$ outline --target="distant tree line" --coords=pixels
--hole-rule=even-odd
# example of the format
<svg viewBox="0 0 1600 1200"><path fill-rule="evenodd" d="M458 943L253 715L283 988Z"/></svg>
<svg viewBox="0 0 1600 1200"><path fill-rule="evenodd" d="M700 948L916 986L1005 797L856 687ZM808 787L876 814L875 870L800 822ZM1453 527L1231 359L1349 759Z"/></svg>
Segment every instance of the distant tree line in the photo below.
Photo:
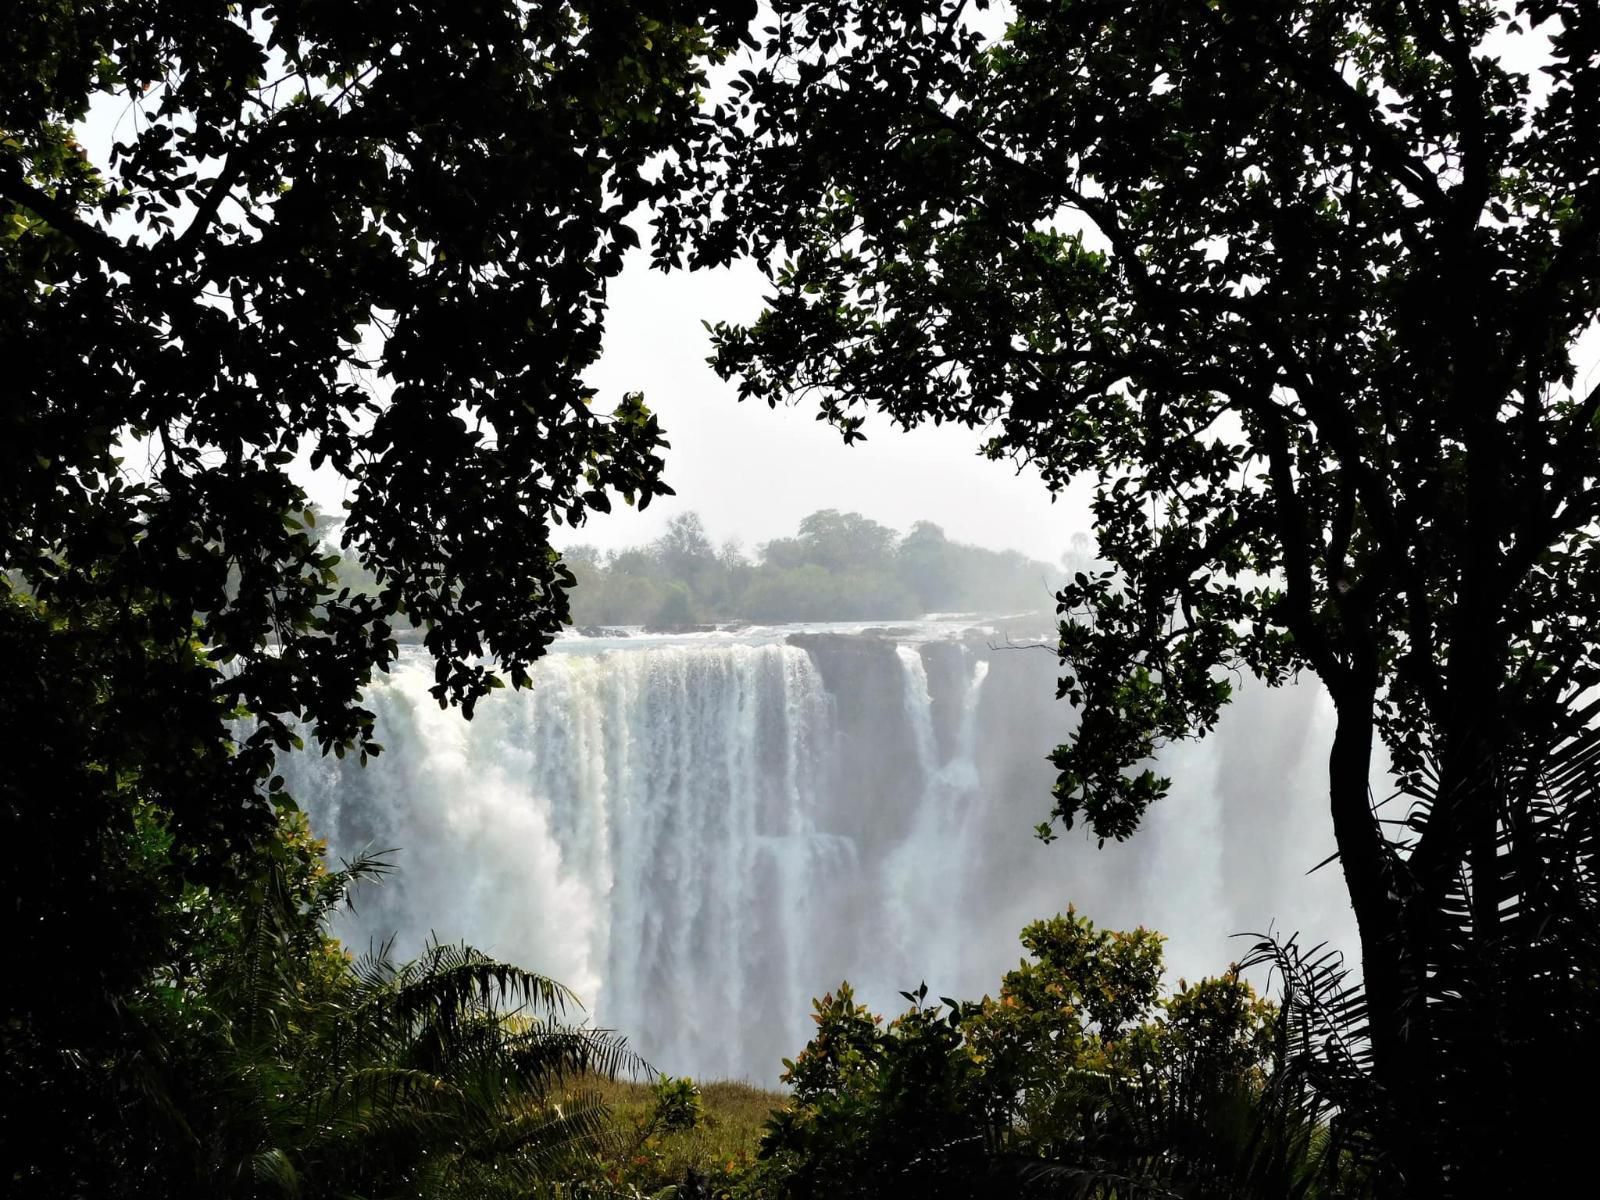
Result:
<svg viewBox="0 0 1600 1200"><path fill-rule="evenodd" d="M681 625L728 621L795 621L905 619L936 611L1024 611L1049 607L1064 571L1015 551L997 551L951 540L938 525L923 520L903 535L858 513L826 509L803 518L794 535L765 542L751 558L735 540L716 547L695 512L674 517L663 534L647 545L606 553L584 544L562 551L577 583L570 599L574 625Z"/></svg>

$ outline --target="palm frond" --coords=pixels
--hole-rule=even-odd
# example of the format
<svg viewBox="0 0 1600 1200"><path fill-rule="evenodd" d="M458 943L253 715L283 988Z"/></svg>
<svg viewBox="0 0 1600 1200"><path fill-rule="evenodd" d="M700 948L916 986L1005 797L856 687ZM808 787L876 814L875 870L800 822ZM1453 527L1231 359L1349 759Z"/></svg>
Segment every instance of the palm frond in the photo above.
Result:
<svg viewBox="0 0 1600 1200"><path fill-rule="evenodd" d="M251 1177L259 1190L268 1191L291 1200L301 1195L301 1179L288 1154L276 1147L259 1151L251 1157L250 1170Z"/></svg>

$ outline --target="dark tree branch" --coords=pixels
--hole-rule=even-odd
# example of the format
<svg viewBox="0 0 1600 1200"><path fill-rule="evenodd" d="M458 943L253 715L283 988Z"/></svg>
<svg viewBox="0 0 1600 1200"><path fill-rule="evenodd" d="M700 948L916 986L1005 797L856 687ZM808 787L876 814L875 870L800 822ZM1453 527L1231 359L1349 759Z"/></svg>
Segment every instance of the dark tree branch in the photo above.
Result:
<svg viewBox="0 0 1600 1200"><path fill-rule="evenodd" d="M1470 234L1488 198L1490 172L1485 135L1482 84L1472 58L1472 48L1459 1L1425 0L1426 13L1420 12L1417 0L1407 0L1413 23L1425 45L1451 66L1451 111L1459 133L1462 181L1450 194L1455 210L1455 232L1458 237Z"/></svg>
<svg viewBox="0 0 1600 1200"><path fill-rule="evenodd" d="M1592 515L1600 501L1593 491L1584 487L1585 480L1598 471L1593 455L1596 419L1600 416L1600 383L1595 384L1579 404L1554 440L1556 449L1550 460L1555 470L1545 487L1545 477L1536 468L1540 459L1529 465L1529 486L1543 491L1543 502L1528 503L1528 523L1522 527L1502 562L1498 590L1500 597L1510 596L1546 548L1557 530L1557 518L1565 504ZM1562 523L1569 527L1575 523L1570 519Z"/></svg>
<svg viewBox="0 0 1600 1200"><path fill-rule="evenodd" d="M14 163L0 162L0 196L34 213L85 251L98 257L110 266L130 276L142 274L143 267L134 250L105 231L82 220L73 209L26 181Z"/></svg>
<svg viewBox="0 0 1600 1200"><path fill-rule="evenodd" d="M1271 16L1250 25L1251 38L1234 38L1231 33L1236 22L1225 18L1220 9L1207 6L1201 10L1220 40L1232 43L1233 51L1247 57L1260 49L1262 42L1272 38L1267 62L1282 67L1287 75L1311 93L1332 101L1361 139L1374 160L1386 168L1391 179L1417 199L1431 216L1443 217L1449 210L1449 200L1428 165L1415 160L1394 129L1379 116L1377 96L1359 93L1333 64L1300 53Z"/></svg>

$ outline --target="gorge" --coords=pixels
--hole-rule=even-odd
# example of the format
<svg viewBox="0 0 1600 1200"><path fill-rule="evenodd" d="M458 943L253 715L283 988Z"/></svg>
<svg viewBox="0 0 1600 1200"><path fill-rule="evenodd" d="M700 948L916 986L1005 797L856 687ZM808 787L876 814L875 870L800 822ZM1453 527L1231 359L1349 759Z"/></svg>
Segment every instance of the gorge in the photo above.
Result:
<svg viewBox="0 0 1600 1200"><path fill-rule="evenodd" d="M1046 847L1031 832L1049 808L1049 749L1068 732L1069 707L1053 700L1056 659L1046 649L1013 647L994 626L928 621L888 630L856 626L769 627L686 636L565 637L536 668L532 690L495 693L469 722L432 701L430 662L416 650L367 694L386 751L366 768L302 753L284 765L288 785L336 856L394 846L398 871L381 886L362 891L339 933L356 949L393 936L397 954L411 955L430 937L461 940L564 981L584 998L594 1022L623 1031L654 1066L672 1073L771 1082L809 1034L809 1000L848 978L879 1011L899 1011L898 992L927 981L931 995L980 996L1017 957L1020 926L1073 904L1103 926L1150 925L1166 934L1173 976L1215 973L1244 951L1229 935L1268 929L1355 948L1336 864L1302 878L1332 850L1324 803L1327 700L1311 687L1244 687L1213 738L1163 753L1174 789L1130 842L1098 848L1077 831Z"/></svg>

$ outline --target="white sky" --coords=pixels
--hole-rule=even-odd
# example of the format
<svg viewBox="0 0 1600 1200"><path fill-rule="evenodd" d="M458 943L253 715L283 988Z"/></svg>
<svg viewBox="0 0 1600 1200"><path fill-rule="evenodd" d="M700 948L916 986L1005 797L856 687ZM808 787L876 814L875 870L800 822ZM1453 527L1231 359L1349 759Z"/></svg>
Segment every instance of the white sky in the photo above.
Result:
<svg viewBox="0 0 1600 1200"><path fill-rule="evenodd" d="M678 513L697 510L715 541L737 536L748 546L792 533L800 518L820 508L855 510L902 531L918 520L934 521L956 540L1019 550L1052 563L1068 548L1073 532L1089 530L1085 487L1054 502L1036 473L979 457L980 432L949 426L905 433L881 419L868 423L868 441L846 447L834 427L816 420L813 406L769 408L758 402L738 403L734 385L722 382L705 362L711 344L700 320L749 320L759 311L763 280L756 268L663 275L645 267L645 255L637 253L611 292L605 355L588 380L599 389L596 405L609 408L625 391L642 390L670 440L665 477L678 495L655 501L644 513L623 509L595 517L573 539L611 549L651 539Z"/></svg>

